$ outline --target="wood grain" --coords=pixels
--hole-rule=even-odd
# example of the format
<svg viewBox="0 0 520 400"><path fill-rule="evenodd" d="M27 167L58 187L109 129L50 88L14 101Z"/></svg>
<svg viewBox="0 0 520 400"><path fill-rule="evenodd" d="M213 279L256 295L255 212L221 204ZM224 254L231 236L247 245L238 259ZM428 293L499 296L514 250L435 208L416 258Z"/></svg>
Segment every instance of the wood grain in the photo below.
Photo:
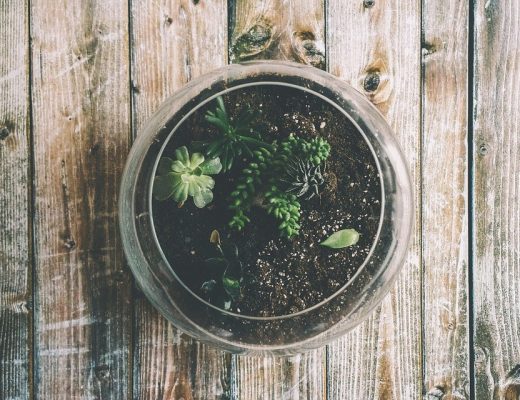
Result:
<svg viewBox="0 0 520 400"><path fill-rule="evenodd" d="M468 41L468 20L469 4L465 2L448 2L436 0L423 1L423 19L424 41L422 50L424 74L423 87L423 134L422 157L423 180L422 184L424 299L423 323L424 329L424 387L427 395L455 399L469 399L469 371L468 284L468 243L467 172L468 160L467 147L468 83L467 79Z"/></svg>
<svg viewBox="0 0 520 400"><path fill-rule="evenodd" d="M133 89L133 132L137 133L141 125L165 99L192 79L215 68L226 64L227 34L227 8L224 0L212 1L170 0L148 1L132 0L131 6L132 85ZM210 399L227 398L230 390L230 356L213 348L201 344L182 334L166 321L142 296L136 301L135 310L136 341L134 352L134 399Z"/></svg>
<svg viewBox="0 0 520 400"><path fill-rule="evenodd" d="M238 62L256 59L268 59L289 60L307 64L324 69L326 63L324 45L325 29L324 8L324 0L296 1L269 0L255 1L236 1L230 0L230 27L229 58L230 62ZM283 358L240 356L234 357L233 398L248 400L257 399L308 399L317 400L326 398L326 351L322 348L299 356Z"/></svg>
<svg viewBox="0 0 520 400"><path fill-rule="evenodd" d="M129 373L131 334L131 284L129 272L124 266L117 224L117 188L129 145L130 130L129 93L128 6L125 0L91 1L72 0L62 3L46 0L33 0L31 4L33 125L35 165L35 242L36 250L35 303L35 394L38 399L128 399L130 392Z"/></svg>
<svg viewBox="0 0 520 400"><path fill-rule="evenodd" d="M409 164L414 188L421 188L420 71L420 45L421 3L417 0L377 0L370 9L364 7L369 3L338 0L329 0L327 14L327 56L330 71L351 84L366 95L386 117L396 134ZM420 190L416 190L415 196L416 212L415 232L406 262L399 280L381 306L371 318L342 339L329 347L329 385L330 399L344 399L378 398L383 399L413 399L422 397L421 326L421 235ZM345 349L354 349L354 354Z"/></svg>
<svg viewBox="0 0 520 400"><path fill-rule="evenodd" d="M25 0L12 4L7 0L0 0L0 179L0 281L0 399L26 399L31 395L30 379L31 339L31 320L32 315L30 303L32 299L31 280L31 261L30 230L30 186L29 165L30 161L29 118L29 53L28 4Z"/></svg>
<svg viewBox="0 0 520 400"><path fill-rule="evenodd" d="M319 68L325 69L325 53L324 38L325 34L324 5L324 0L309 0L305 1L291 0L263 0L259 1L245 0L230 0L230 31L229 58L230 62L238 62L256 59L267 59L290 60L312 65Z"/></svg>
<svg viewBox="0 0 520 400"><path fill-rule="evenodd" d="M326 399L326 371L325 358L323 348L299 355L290 357L272 357L236 356L236 365L234 378L235 386L233 393L233 398L240 399L256 399L261 400L266 399L281 400L289 399L293 400L306 399L313 400Z"/></svg>
<svg viewBox="0 0 520 400"><path fill-rule="evenodd" d="M475 67L474 148L475 172L474 181L475 245L473 278L474 290L476 399L520 399L520 302L519 298L520 264L520 142L518 134L520 123L520 83L516 78L520 72L520 2L475 1Z"/></svg>

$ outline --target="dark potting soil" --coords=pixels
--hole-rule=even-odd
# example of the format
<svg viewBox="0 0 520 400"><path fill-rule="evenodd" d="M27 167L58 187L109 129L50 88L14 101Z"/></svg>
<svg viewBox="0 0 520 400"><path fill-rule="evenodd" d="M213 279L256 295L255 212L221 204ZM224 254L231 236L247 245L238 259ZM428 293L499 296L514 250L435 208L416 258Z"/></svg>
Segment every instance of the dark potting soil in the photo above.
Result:
<svg viewBox="0 0 520 400"><path fill-rule="evenodd" d="M153 216L158 239L169 262L186 285L203 298L201 287L204 281L221 279L222 272L208 266L203 262L208 256L209 237L213 229L218 230L223 241L232 241L237 245L244 270L251 278L242 286L240 298L232 303L231 311L252 316L280 316L300 311L315 305L333 294L351 278L367 257L377 232L381 208L381 189L376 163L368 146L356 128L341 112L325 101L304 91L283 86L265 85L234 90L223 97L229 114L233 117L246 106L262 112L255 122L256 128L268 142L286 137L291 133L309 139L316 136L323 136L331 146L331 152L325 168L325 182L319 196L308 201L301 200L301 233L292 239L281 238L275 220L260 207L252 207L251 222L240 232L230 229L228 223L232 214L228 208L229 193L233 190L243 165L235 165L229 173L215 175L214 201L203 209L196 208L190 198L181 209L171 200L153 203ZM163 155L172 156L175 149L183 145L190 147L191 141L206 140L217 136L217 130L204 119L205 112L216 107L214 100L192 114L178 129ZM360 240L355 246L335 250L318 245L336 231L354 227L360 234Z"/></svg>

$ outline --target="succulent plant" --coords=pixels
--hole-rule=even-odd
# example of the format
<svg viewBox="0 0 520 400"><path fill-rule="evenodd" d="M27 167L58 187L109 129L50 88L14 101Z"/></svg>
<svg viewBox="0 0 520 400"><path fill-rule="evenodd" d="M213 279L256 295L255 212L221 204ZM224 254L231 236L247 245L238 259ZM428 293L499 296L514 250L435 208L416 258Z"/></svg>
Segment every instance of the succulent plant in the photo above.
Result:
<svg viewBox="0 0 520 400"><path fill-rule="evenodd" d="M318 165L326 161L330 154L330 145L324 138L320 137L315 137L310 142L302 143L302 151L305 155L305 157L301 157L307 159L315 165Z"/></svg>
<svg viewBox="0 0 520 400"><path fill-rule="evenodd" d="M286 192L293 194L297 197L302 197L307 200L308 200L319 194L319 188L324 182L320 164L316 165L308 160L303 160L299 158L296 158L287 164L286 175L282 180L286 185Z"/></svg>
<svg viewBox="0 0 520 400"><path fill-rule="evenodd" d="M239 257L238 247L233 243L229 241L222 241L218 230L213 230L210 237L210 243L212 246L212 257L206 259L205 263L210 267L218 270L219 279L212 279L203 283L201 289L205 296L214 302L218 303L226 309L229 309L232 301L236 301L241 296L241 288L245 279L250 279L249 275L244 273L242 263Z"/></svg>
<svg viewBox="0 0 520 400"><path fill-rule="evenodd" d="M261 202L269 214L273 215L276 219L280 221L279 228L282 235L289 238L299 233L300 204L297 197L307 195L307 199L316 194L319 186L324 181L321 172L321 165L328 158L330 151L330 146L324 138L315 138L309 141L297 136L291 135L279 143L274 142L270 149L262 148L253 151L253 156L247 167L243 169L237 181L237 185L231 194L230 207L234 214L229 223L231 227L241 231L249 221L248 213L253 203L258 203L258 198L264 198ZM294 160L299 160L304 163L304 173L297 174L299 166L295 165L297 171L290 173ZM282 184L292 190L287 190L280 185Z"/></svg>
<svg viewBox="0 0 520 400"><path fill-rule="evenodd" d="M189 151L185 145L175 150L175 159L164 157L160 160L158 168L158 174L155 178L153 186L153 191L154 197L158 200L165 200L171 197L181 208L189 196L193 197L194 204L201 209L213 200L212 190L216 182L209 175L218 174L222 168L219 158L206 159L201 153L193 153L190 158Z"/></svg>
<svg viewBox="0 0 520 400"><path fill-rule="evenodd" d="M300 225L299 226L300 214L300 204L295 195L279 190L277 186L272 186L266 193L267 212L278 220L281 221L278 227L282 235L287 238L291 238L299 233Z"/></svg>
<svg viewBox="0 0 520 400"><path fill-rule="evenodd" d="M220 157L223 165L223 172L230 170L236 158L242 155L252 157L252 151L257 148L269 148L270 145L260 140L253 130L251 124L256 115L254 112L247 108L242 110L234 121L229 116L226 110L223 99L220 95L216 100L217 104L215 111L207 111L205 118L209 122L218 128L221 135L213 141L204 143L205 153L208 157Z"/></svg>
<svg viewBox="0 0 520 400"><path fill-rule="evenodd" d="M319 244L322 246L327 247L333 249L340 249L351 246L355 245L359 241L360 235L355 229L343 229L332 234L326 239Z"/></svg>

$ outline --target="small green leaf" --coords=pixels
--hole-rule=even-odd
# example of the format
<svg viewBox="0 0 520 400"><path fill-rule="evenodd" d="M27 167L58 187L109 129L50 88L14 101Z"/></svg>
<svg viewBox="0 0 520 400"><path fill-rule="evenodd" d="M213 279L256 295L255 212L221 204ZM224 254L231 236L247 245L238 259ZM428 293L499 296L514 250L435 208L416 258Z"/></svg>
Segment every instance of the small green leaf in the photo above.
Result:
<svg viewBox="0 0 520 400"><path fill-rule="evenodd" d="M211 190L207 189L203 189L198 191L193 197L194 203L198 208L203 208L213 200L213 194Z"/></svg>
<svg viewBox="0 0 520 400"><path fill-rule="evenodd" d="M214 125L219 129L220 129L223 134L225 134L227 133L229 128L227 124L216 116L212 115L206 115L206 117L205 117L208 122Z"/></svg>
<svg viewBox="0 0 520 400"><path fill-rule="evenodd" d="M156 199L162 201L167 199L172 196L176 188L176 184L178 183L175 179L174 175L170 173L162 176L156 176L154 180L153 189L153 194Z"/></svg>
<svg viewBox="0 0 520 400"><path fill-rule="evenodd" d="M194 153L191 155L190 164L190 168L193 169L199 166L204 162L204 156L200 153Z"/></svg>
<svg viewBox="0 0 520 400"><path fill-rule="evenodd" d="M213 189L215 185L215 182L213 178L207 175L201 175L194 177L194 182L195 182L203 189Z"/></svg>
<svg viewBox="0 0 520 400"><path fill-rule="evenodd" d="M183 182L181 183L175 187L175 189L173 193L173 199L177 202L179 203L179 207L182 207L182 204L186 201L188 197L189 187L189 183Z"/></svg>
<svg viewBox="0 0 520 400"><path fill-rule="evenodd" d="M216 158L210 159L203 162L200 166L201 169L203 174L207 175L211 175L218 174L222 169L222 165L219 158L218 157Z"/></svg>
<svg viewBox="0 0 520 400"><path fill-rule="evenodd" d="M175 150L176 160L177 160L183 163L181 164L187 165L189 162L189 154L188 150L186 146L182 146Z"/></svg>
<svg viewBox="0 0 520 400"><path fill-rule="evenodd" d="M240 281L231 277L227 276L229 275L224 274L222 278L223 287L226 292L232 299L236 299L240 294Z"/></svg>
<svg viewBox="0 0 520 400"><path fill-rule="evenodd" d="M183 173L189 170L181 161L177 160L174 160L170 166L170 170L176 173Z"/></svg>
<svg viewBox="0 0 520 400"><path fill-rule="evenodd" d="M345 229L334 233L325 240L319 244L333 249L338 249L343 248L354 245L358 242L360 235L356 230L352 229Z"/></svg>
<svg viewBox="0 0 520 400"><path fill-rule="evenodd" d="M218 96L216 99L217 103L218 106L221 110L226 111L225 108L225 106L222 96Z"/></svg>

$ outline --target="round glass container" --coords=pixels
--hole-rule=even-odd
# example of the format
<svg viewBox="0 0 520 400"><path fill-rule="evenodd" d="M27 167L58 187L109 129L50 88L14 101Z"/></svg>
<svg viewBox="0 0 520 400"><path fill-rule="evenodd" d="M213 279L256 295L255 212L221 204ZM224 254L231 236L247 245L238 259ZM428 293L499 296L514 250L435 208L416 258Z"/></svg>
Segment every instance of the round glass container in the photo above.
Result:
<svg viewBox="0 0 520 400"><path fill-rule="evenodd" d="M405 161L390 128L376 108L361 94L344 82L325 72L312 67L288 62L266 61L255 61L242 64L230 65L195 79L174 95L166 100L140 131L129 155L121 184L119 203L119 218L122 241L127 260L139 286L154 306L173 324L196 339L235 353L262 353L290 355L321 346L352 329L371 313L390 289L403 263L411 235L413 219L412 188ZM342 112L360 132L370 148L377 164L381 185L381 212L378 231L368 256L350 280L331 296L317 304L293 314L268 317L247 316L221 309L203 300L183 283L165 257L157 239L152 216L152 185L159 159L166 144L184 120L203 105L222 94L254 85L280 85L300 89L321 98Z"/></svg>

